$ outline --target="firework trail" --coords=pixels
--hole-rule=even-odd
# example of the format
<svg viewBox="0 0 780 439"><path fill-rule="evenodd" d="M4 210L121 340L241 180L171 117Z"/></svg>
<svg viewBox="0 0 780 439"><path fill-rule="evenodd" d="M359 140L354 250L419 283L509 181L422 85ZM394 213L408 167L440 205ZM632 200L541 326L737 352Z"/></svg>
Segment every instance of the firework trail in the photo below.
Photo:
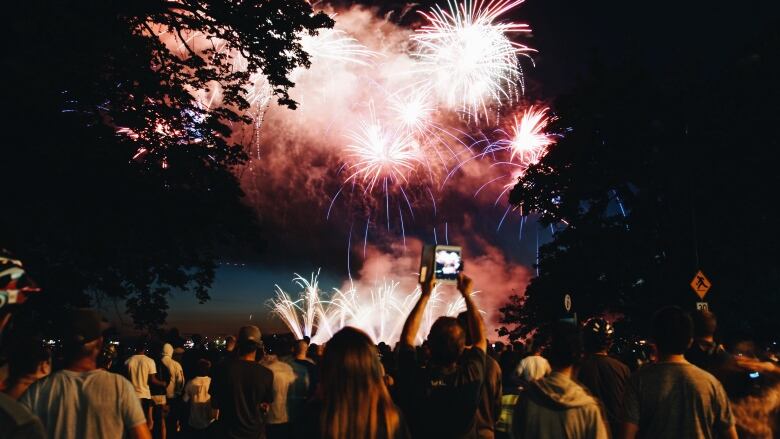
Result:
<svg viewBox="0 0 780 439"><path fill-rule="evenodd" d="M508 36L517 33L531 32L527 24L508 22L497 22L500 16L523 2L523 0L496 0L487 2L467 0L459 5L448 0L448 11L437 6L428 12L419 12L427 19L428 24L419 29L412 37L417 46L416 56L419 61L417 72L426 79L417 85L432 91L439 101L449 109L461 111L478 120L482 114L487 120L489 108L505 101L512 102L518 94L517 87L523 88L523 78L518 56L527 55L534 50L524 45L510 40Z"/></svg>
<svg viewBox="0 0 780 439"><path fill-rule="evenodd" d="M271 309L284 323L296 338L310 337L313 343L322 344L328 341L334 333L345 326L353 326L365 331L376 343L383 342L391 345L399 340L404 321L421 294L419 287L410 293L405 294L399 291L399 282L385 281L376 285L365 293L359 291L354 286L344 291L335 288L329 298L318 286L319 271L312 274L308 280L296 274L293 280L301 290L298 298L294 299L280 287L276 285L276 297L269 302ZM421 342L435 320L441 316L455 316L466 309L462 296L452 301L445 301L437 286L432 294L423 316L423 322L416 338Z"/></svg>
<svg viewBox="0 0 780 439"><path fill-rule="evenodd" d="M314 36L304 33L300 34L302 48L310 54L312 63L316 63L326 61L331 61L356 64L366 66L370 65L371 60L380 56L380 54L367 48L356 39L352 37L346 32L336 28L330 29L322 29ZM330 17L336 18L335 14Z"/></svg>
<svg viewBox="0 0 780 439"><path fill-rule="evenodd" d="M285 323L298 339L302 339L304 336L311 337L317 322L322 322L325 314L323 304L320 300L320 292L318 284L319 271L312 274L310 279L304 278L296 273L293 282L299 286L302 290L298 299L294 300L279 285L275 285L276 291L276 298L271 301L273 310Z"/></svg>

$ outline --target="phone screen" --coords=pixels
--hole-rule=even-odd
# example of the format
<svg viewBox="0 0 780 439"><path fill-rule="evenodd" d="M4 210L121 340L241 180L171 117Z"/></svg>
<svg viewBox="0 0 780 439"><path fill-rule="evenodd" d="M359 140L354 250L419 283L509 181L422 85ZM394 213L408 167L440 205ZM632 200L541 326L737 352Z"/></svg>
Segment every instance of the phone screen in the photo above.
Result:
<svg viewBox="0 0 780 439"><path fill-rule="evenodd" d="M461 250L459 247L449 246L436 246L435 250L434 269L434 275L437 280L450 281L456 281L458 275L462 270L463 265L462 263Z"/></svg>

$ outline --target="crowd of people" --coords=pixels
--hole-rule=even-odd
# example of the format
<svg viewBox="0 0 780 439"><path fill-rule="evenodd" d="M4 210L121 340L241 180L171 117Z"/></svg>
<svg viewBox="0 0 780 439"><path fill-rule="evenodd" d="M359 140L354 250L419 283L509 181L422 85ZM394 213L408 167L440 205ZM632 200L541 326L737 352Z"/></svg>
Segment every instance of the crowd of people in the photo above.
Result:
<svg viewBox="0 0 780 439"><path fill-rule="evenodd" d="M426 334L418 334L435 283L422 283L422 294L408 316L397 346L376 345L368 335L352 326L341 329L323 346L311 346L308 340L264 339L259 328L247 325L226 340L226 348L214 353L141 338L127 358L120 358L114 345L104 342L104 321L95 310L79 309L69 312L62 329L62 348L56 372L52 370L52 355L45 344L25 339L9 348L7 374L0 392L0 438L249 438L389 438L701 438L772 437L779 399L769 385L755 386L757 376L771 383L780 376L776 363L756 361L744 345L738 353L729 352L715 341L716 318L705 310L690 315L676 306L659 310L653 318L652 337L655 348L653 361L636 369L611 356L615 330L607 319L594 317L579 325L563 320L540 329L531 341L489 344L482 316L472 300L472 280L461 273L456 284L467 310L456 317L439 317Z"/></svg>

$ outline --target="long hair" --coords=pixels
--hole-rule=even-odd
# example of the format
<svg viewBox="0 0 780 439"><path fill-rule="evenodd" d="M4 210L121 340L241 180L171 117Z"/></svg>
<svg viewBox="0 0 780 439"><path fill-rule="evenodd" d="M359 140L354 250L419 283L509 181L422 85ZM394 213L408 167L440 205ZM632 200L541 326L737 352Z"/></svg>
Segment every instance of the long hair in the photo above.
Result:
<svg viewBox="0 0 780 439"><path fill-rule="evenodd" d="M327 344L322 362L321 379L323 406L320 418L320 430L324 438L333 439L363 439L381 437L391 437L399 427L399 415L393 403L383 379L383 369L376 349L371 339L363 331L350 327L345 327L336 333Z"/></svg>

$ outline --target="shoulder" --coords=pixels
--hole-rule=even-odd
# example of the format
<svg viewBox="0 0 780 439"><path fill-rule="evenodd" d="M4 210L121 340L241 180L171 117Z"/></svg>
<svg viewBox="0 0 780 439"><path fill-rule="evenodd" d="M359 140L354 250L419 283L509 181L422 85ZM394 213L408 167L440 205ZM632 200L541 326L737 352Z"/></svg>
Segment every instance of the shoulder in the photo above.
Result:
<svg viewBox="0 0 780 439"><path fill-rule="evenodd" d="M250 366L253 374L254 374L265 379L273 378L273 371L267 367L261 364L257 363L250 363Z"/></svg>
<svg viewBox="0 0 780 439"><path fill-rule="evenodd" d="M135 391L131 382L123 376L119 374L100 369L99 369L92 372L89 377L89 380L94 383L99 383L99 386L103 388L103 391L107 391L111 388L113 388L120 392L129 392L134 395Z"/></svg>
<svg viewBox="0 0 780 439"><path fill-rule="evenodd" d="M620 360L614 357L610 356L604 356L604 362L608 364L612 367L623 372L627 375L631 372L627 365Z"/></svg>
<svg viewBox="0 0 780 439"><path fill-rule="evenodd" d="M489 359L493 359L487 356L485 352L480 349L475 347L471 347L463 351L463 358L469 360L477 360L484 363Z"/></svg>
<svg viewBox="0 0 780 439"><path fill-rule="evenodd" d="M37 421L37 419L30 410L30 409L15 400L4 393L0 393L0 416L4 417L8 420L10 425L18 427L30 423Z"/></svg>
<svg viewBox="0 0 780 439"><path fill-rule="evenodd" d="M486 360L486 369L488 373L501 375L501 369L499 363L493 358L487 355Z"/></svg>
<svg viewBox="0 0 780 439"><path fill-rule="evenodd" d="M716 390L720 390L722 386L719 380L713 375L707 371L698 367L698 366L689 363L686 367L686 372L689 377L693 381L698 385L702 385L710 388Z"/></svg>
<svg viewBox="0 0 780 439"><path fill-rule="evenodd" d="M286 372L288 372L292 373L293 371L293 366L287 362L285 361L278 361L278 368Z"/></svg>
<svg viewBox="0 0 780 439"><path fill-rule="evenodd" d="M59 386L62 386L67 379L65 371L60 371L54 372L38 380L31 384L22 396L29 401L34 398L42 397L47 397L51 394L53 389Z"/></svg>
<svg viewBox="0 0 780 439"><path fill-rule="evenodd" d="M520 361L520 365L527 365L541 362L543 360L546 362L543 357L536 355L529 355L524 358Z"/></svg>

